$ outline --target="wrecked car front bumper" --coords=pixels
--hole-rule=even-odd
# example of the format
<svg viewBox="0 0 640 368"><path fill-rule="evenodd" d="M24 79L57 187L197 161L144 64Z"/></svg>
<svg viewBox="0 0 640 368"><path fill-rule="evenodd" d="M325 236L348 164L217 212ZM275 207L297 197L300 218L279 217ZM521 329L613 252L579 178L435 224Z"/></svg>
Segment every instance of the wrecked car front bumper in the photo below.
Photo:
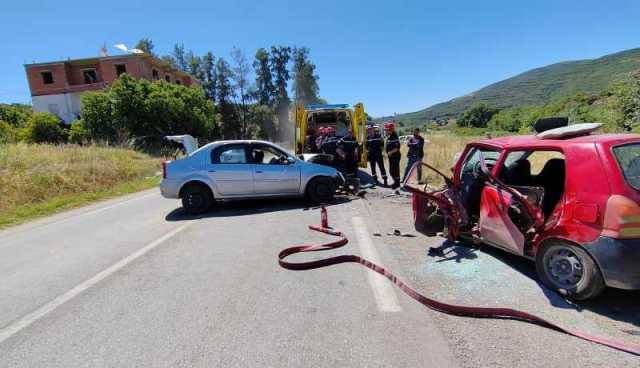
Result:
<svg viewBox="0 0 640 368"><path fill-rule="evenodd" d="M594 258L598 264L603 275L606 285L615 288L630 290L640 290L640 239L617 239L601 236L593 242L584 245L584 247Z"/></svg>

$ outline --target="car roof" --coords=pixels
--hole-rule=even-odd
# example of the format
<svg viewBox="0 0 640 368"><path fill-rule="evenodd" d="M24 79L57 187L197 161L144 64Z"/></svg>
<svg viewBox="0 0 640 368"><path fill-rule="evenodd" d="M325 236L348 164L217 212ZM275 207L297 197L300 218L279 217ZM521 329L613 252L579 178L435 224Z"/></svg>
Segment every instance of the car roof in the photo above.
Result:
<svg viewBox="0 0 640 368"><path fill-rule="evenodd" d="M497 148L532 147L563 147L574 144L591 143L598 144L606 146L610 146L627 142L640 140L640 135L636 134L593 134L581 136L561 139L541 139L533 135L506 136L489 139L484 139L477 142L483 144L497 147Z"/></svg>

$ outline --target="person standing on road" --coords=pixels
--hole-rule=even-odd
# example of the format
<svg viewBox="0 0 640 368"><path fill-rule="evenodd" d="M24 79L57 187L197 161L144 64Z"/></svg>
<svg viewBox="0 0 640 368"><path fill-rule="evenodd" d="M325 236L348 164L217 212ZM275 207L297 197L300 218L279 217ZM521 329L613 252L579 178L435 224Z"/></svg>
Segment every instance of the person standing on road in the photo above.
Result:
<svg viewBox="0 0 640 368"><path fill-rule="evenodd" d="M346 177L355 177L357 173L357 166L358 144L351 130L348 130L345 136L338 140L336 150L337 158L341 164L340 167Z"/></svg>
<svg viewBox="0 0 640 368"><path fill-rule="evenodd" d="M400 161L401 157L400 148L400 141L398 136L395 130L395 124L392 122L388 122L384 124L384 129L388 136L386 143L385 150L387 154L389 162L389 172L393 180L392 188L395 189L399 188L400 184Z"/></svg>
<svg viewBox="0 0 640 368"><path fill-rule="evenodd" d="M408 139L407 144L408 148L407 159L407 163L402 180L404 181L409 173L411 169L416 162L422 161L424 154L424 146L425 140L420 134L419 128L415 128L412 136ZM420 179L421 173L419 169L418 175L418 179Z"/></svg>
<svg viewBox="0 0 640 368"><path fill-rule="evenodd" d="M376 169L376 165L378 166L383 180L384 186L388 186L387 177L382 154L384 146L384 142L380 134L375 126L370 126L367 130L367 138L366 145L368 160L371 167L371 171L373 178L375 184L379 184Z"/></svg>

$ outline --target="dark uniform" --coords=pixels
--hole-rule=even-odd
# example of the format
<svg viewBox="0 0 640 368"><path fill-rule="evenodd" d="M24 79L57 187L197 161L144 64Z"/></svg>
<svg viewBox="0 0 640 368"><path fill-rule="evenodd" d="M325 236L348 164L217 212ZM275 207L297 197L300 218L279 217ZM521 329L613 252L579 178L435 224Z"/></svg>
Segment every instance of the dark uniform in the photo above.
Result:
<svg viewBox="0 0 640 368"><path fill-rule="evenodd" d="M347 176L355 176L357 172L357 154L358 144L355 138L350 134L347 135L338 140L337 144L337 148L344 153L345 157L343 158L339 156L336 157L339 163L338 169L342 171Z"/></svg>
<svg viewBox="0 0 640 368"><path fill-rule="evenodd" d="M337 160L335 159L338 140L338 138L334 136L326 136L320 148L322 153L328 154L333 156L334 158L332 161L331 166L335 166L337 164Z"/></svg>
<svg viewBox="0 0 640 368"><path fill-rule="evenodd" d="M306 138L305 142L304 151L306 153L317 153L319 152L318 148L316 144L316 136L309 134Z"/></svg>
<svg viewBox="0 0 640 368"><path fill-rule="evenodd" d="M417 138L415 135L411 136L407 142L408 149L407 158L408 158L407 165L405 169L403 177L403 181L405 180L410 170L415 163L422 160L424 155L424 138L418 134ZM421 176L421 170L419 170L418 175L419 180Z"/></svg>
<svg viewBox="0 0 640 368"><path fill-rule="evenodd" d="M384 147L384 142L380 134L376 133L371 136L367 137L366 145L369 164L370 164L371 168L372 175L376 184L378 181L376 169L376 165L379 167L385 187L387 184L387 177L385 167L384 165L382 152Z"/></svg>
<svg viewBox="0 0 640 368"><path fill-rule="evenodd" d="M389 172L394 182L392 186L394 189L400 187L400 161L401 157L400 148L400 141L398 135L394 130L389 136L386 141L385 152L387 152L389 163ZM392 154L389 154L390 151L396 149L398 150Z"/></svg>

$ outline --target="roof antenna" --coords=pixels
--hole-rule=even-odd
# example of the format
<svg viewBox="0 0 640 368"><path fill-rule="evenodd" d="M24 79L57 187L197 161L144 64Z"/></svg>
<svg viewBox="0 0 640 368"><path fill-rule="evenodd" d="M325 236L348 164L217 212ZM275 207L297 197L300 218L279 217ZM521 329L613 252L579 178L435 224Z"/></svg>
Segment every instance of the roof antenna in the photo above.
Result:
<svg viewBox="0 0 640 368"><path fill-rule="evenodd" d="M100 50L100 55L101 57L105 57L109 56L108 53L106 45L106 42L104 42L102 48Z"/></svg>

